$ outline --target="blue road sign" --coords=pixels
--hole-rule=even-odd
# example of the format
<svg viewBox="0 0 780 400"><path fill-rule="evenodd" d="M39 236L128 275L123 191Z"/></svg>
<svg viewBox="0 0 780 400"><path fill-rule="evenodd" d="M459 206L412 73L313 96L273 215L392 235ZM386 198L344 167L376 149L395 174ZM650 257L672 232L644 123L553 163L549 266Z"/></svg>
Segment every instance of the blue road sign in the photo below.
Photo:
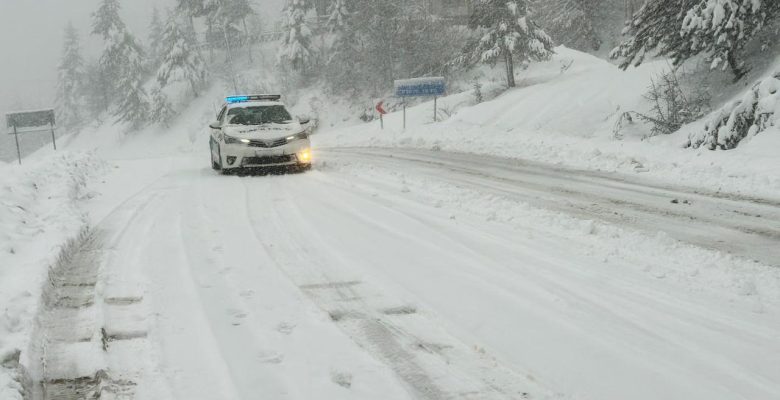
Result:
<svg viewBox="0 0 780 400"><path fill-rule="evenodd" d="M442 96L446 94L446 86L445 79L441 77L427 77L425 78L419 78L404 80L399 80L395 81L395 95L398 97L427 97Z"/></svg>

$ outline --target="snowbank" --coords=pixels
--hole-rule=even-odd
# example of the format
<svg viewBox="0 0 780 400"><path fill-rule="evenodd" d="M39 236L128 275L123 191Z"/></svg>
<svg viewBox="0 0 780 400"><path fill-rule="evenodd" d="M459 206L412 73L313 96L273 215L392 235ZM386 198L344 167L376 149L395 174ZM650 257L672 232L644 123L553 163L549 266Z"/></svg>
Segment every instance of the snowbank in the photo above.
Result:
<svg viewBox="0 0 780 400"><path fill-rule="evenodd" d="M79 232L84 224L84 215L79 207L79 202L90 196L87 185L91 176L104 168L103 164L91 155L85 154L63 153L27 161L24 166L0 165L0 365L0 398L6 400L21 399L23 387L20 382L24 375L21 368L17 363L21 354L21 363L25 364L25 353L29 346L30 335L48 266L57 258L60 247Z"/></svg>
<svg viewBox="0 0 780 400"><path fill-rule="evenodd" d="M485 154L565 165L569 167L637 174L663 182L735 193L780 198L780 157L749 145L731 152L717 152L684 148L693 125L673 135L647 138L648 129L634 125L632 133L616 138L613 130L620 113L630 110L644 112L649 107L643 96L653 77L668 67L664 62L649 63L624 72L608 62L586 54L560 47L551 61L531 65L518 82L518 88L507 92L495 99L479 104L466 101L472 94L468 92L439 99L440 117L450 117L445 122L433 123L433 103L429 102L407 109L407 130L402 129L402 114L398 112L385 116L385 130L380 130L378 121L349 128L325 130L315 138L315 144L322 147L349 146L399 146Z"/></svg>

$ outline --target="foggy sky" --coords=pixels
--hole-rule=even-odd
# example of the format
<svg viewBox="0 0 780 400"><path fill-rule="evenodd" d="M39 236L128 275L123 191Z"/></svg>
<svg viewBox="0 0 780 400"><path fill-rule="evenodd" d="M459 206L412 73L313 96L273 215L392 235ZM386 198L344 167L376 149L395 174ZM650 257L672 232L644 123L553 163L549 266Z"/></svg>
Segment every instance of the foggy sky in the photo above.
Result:
<svg viewBox="0 0 780 400"><path fill-rule="evenodd" d="M70 19L80 31L86 58L96 56L102 47L100 41L89 36L91 25L91 14L96 8L100 0L0 0L0 119L4 119L4 113L11 110L52 107L54 102L54 90L56 83L56 68L61 54L62 44L62 34L66 24ZM122 0L122 16L130 29L142 40L146 42L146 32L152 9L155 5L162 10L173 5L174 0ZM256 7L264 17L276 18L285 0L255 0Z"/></svg>

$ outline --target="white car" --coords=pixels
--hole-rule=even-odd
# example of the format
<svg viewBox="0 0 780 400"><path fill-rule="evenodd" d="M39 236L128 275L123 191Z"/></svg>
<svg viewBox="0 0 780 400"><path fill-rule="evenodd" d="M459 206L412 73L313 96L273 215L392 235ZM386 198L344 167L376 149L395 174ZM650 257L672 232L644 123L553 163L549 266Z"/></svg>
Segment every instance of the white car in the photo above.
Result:
<svg viewBox="0 0 780 400"><path fill-rule="evenodd" d="M300 121L290 115L284 104L280 102L281 95L229 96L220 111L215 122L210 125L211 131L210 143L212 166L217 171L228 172L248 168L283 167L294 168L302 171L310 169L312 161L311 147L308 128L309 120Z"/></svg>

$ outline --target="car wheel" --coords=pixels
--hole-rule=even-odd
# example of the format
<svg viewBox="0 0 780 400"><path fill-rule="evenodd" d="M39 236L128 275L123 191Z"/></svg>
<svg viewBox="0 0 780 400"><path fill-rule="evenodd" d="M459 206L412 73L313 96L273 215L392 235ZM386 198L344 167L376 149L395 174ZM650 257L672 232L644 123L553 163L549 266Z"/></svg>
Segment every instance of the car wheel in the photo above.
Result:
<svg viewBox="0 0 780 400"><path fill-rule="evenodd" d="M216 171L223 171L222 165L221 150L218 144L217 144L212 141L211 144L212 147L216 146L217 151L217 155L218 161L214 161L213 158L213 150L212 153L212 168Z"/></svg>

